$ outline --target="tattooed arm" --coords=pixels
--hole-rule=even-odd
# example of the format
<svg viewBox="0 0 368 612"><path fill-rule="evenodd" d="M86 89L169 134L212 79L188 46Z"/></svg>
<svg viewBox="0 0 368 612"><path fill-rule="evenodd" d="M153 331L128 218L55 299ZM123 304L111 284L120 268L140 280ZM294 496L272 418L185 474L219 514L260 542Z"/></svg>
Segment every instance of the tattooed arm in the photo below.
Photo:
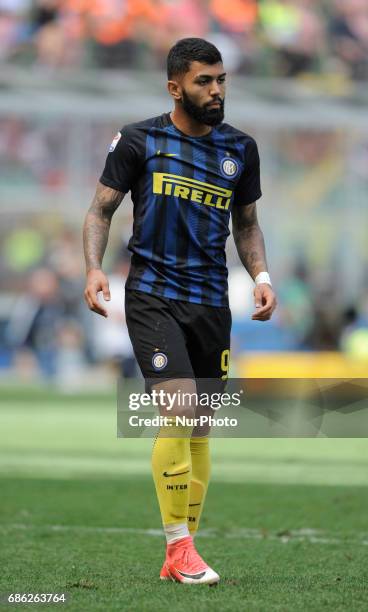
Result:
<svg viewBox="0 0 368 612"><path fill-rule="evenodd" d="M267 266L263 234L259 226L257 217L256 204L252 204L241 206L234 206L232 213L233 234L236 247L241 261L253 280L261 272L267 271ZM260 320L264 321L270 319L273 311L276 306L276 297L270 285L265 283L256 285L254 292L256 311L252 316L252 320Z"/></svg>
<svg viewBox="0 0 368 612"><path fill-rule="evenodd" d="M114 213L122 201L125 194L106 186L101 183L98 183L95 196L89 209L85 219L83 231L84 255L85 255L87 279L84 295L86 302L91 310L103 316L107 317L107 312L101 305L98 300L97 294L102 290L104 299L108 301L110 297L109 287L107 278L101 269L102 262L108 239L111 220Z"/></svg>
<svg viewBox="0 0 368 612"><path fill-rule="evenodd" d="M258 224L256 208L256 203L243 206L234 206L232 213L233 233L234 239L240 259L242 263L254 281L258 273L263 271L267 271L267 267L263 234Z"/></svg>

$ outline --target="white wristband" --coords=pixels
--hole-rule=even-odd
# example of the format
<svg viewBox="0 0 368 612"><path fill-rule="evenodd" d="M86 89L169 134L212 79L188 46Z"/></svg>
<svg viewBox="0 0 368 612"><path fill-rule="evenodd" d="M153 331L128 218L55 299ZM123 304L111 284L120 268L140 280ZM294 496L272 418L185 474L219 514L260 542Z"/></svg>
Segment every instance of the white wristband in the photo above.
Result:
<svg viewBox="0 0 368 612"><path fill-rule="evenodd" d="M271 282L269 273L264 271L259 273L254 280L255 284L257 285L262 283L269 284L272 288L272 284Z"/></svg>

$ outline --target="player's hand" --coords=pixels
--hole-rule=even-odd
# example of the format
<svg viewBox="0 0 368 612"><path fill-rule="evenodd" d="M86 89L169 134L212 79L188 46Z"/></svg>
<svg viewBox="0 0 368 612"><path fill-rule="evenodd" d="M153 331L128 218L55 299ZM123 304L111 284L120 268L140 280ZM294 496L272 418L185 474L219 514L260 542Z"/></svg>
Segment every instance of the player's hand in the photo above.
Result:
<svg viewBox="0 0 368 612"><path fill-rule="evenodd" d="M90 310L107 318L108 314L106 310L101 305L98 299L98 293L102 291L105 302L111 299L108 280L105 274L100 269L93 269L88 272L86 282L86 287L84 293L85 300Z"/></svg>
<svg viewBox="0 0 368 612"><path fill-rule="evenodd" d="M265 283L261 283L256 286L254 290L254 294L256 310L252 316L252 320L265 321L269 320L271 318L272 314L276 307L277 303L276 296L272 288L269 284Z"/></svg>

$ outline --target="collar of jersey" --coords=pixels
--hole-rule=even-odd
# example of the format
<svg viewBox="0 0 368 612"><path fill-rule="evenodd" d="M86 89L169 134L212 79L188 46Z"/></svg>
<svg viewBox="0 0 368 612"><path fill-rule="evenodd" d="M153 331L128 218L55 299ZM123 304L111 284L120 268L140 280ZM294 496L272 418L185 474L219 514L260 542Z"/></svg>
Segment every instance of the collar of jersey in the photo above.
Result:
<svg viewBox="0 0 368 612"><path fill-rule="evenodd" d="M202 136L197 136L197 137L186 134L177 128L173 122L170 116L170 112L165 114L167 115L166 116L169 127L173 131L183 137L185 137L194 140L204 140L209 138L212 139L214 131L217 128L213 127L210 133Z"/></svg>

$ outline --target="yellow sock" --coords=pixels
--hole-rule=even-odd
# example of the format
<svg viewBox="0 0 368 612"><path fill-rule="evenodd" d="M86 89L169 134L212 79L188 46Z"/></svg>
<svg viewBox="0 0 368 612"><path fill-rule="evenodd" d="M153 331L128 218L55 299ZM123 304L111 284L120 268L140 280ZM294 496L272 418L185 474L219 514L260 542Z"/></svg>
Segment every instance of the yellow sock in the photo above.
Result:
<svg viewBox="0 0 368 612"><path fill-rule="evenodd" d="M193 437L190 441L190 448L192 464L192 473L190 487L188 521L189 534L194 535L198 529L200 519L207 491L210 474L210 466L209 441L208 437Z"/></svg>
<svg viewBox="0 0 368 612"><path fill-rule="evenodd" d="M186 525L188 512L191 472L190 436L192 428L174 425L170 427L161 427L158 435L154 443L152 455L152 471L161 513L162 521L164 526L177 523Z"/></svg>

